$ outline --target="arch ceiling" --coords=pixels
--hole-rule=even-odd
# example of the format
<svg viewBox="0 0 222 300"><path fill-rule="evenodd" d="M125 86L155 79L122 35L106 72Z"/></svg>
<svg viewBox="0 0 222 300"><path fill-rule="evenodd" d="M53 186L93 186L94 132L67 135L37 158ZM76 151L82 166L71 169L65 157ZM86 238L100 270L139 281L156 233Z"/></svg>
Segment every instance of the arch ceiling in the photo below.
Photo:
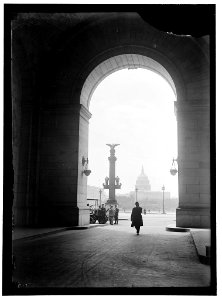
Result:
<svg viewBox="0 0 222 300"><path fill-rule="evenodd" d="M149 57L137 54L123 54L121 55L114 56L104 61L97 66L88 76L84 84L81 92L80 101L81 104L88 108L89 107L91 98L94 91L100 82L107 76L116 71L126 68L130 68L134 69L139 68L144 68L155 72L163 77L170 85L173 90L176 96L176 88L171 76L165 68L161 64Z"/></svg>

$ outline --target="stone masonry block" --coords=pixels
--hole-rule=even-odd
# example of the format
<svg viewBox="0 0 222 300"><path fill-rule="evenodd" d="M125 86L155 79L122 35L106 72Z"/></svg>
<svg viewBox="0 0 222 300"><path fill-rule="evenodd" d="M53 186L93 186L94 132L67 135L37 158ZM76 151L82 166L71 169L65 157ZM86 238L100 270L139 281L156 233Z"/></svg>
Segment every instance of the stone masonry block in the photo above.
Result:
<svg viewBox="0 0 222 300"><path fill-rule="evenodd" d="M200 228L210 228L210 222L211 224L210 219L210 215L206 216L201 216L200 219Z"/></svg>
<svg viewBox="0 0 222 300"><path fill-rule="evenodd" d="M197 128L200 129L205 129L203 130L208 129L210 128L210 122L209 118L207 118L203 120L198 120L197 123Z"/></svg>
<svg viewBox="0 0 222 300"><path fill-rule="evenodd" d="M194 169L199 168L199 163L195 161L181 161L183 162L179 162L180 168L187 169Z"/></svg>
<svg viewBox="0 0 222 300"><path fill-rule="evenodd" d="M210 161L200 161L199 163L199 167L205 169L203 168L210 170Z"/></svg>
<svg viewBox="0 0 222 300"><path fill-rule="evenodd" d="M210 177L210 168L203 168L205 169L200 168L199 171L200 176L203 177Z"/></svg>
<svg viewBox="0 0 222 300"><path fill-rule="evenodd" d="M193 143L191 142L188 143L184 143L183 147L181 147L180 155L186 155L189 160L191 160L195 161L193 157L193 154L196 158L200 152L200 147L197 145L193 145Z"/></svg>
<svg viewBox="0 0 222 300"><path fill-rule="evenodd" d="M194 184L190 184L186 185L186 190L188 194L198 194L200 192L200 188L199 184L193 185Z"/></svg>
<svg viewBox="0 0 222 300"><path fill-rule="evenodd" d="M183 184L199 184L199 177L193 176L192 173L189 175L181 175L180 178L180 182L183 182Z"/></svg>
<svg viewBox="0 0 222 300"><path fill-rule="evenodd" d="M195 169L193 168L191 169L180 169L180 173L182 177L183 176L188 177L188 176L197 177L199 176L199 169Z"/></svg>
<svg viewBox="0 0 222 300"><path fill-rule="evenodd" d="M201 184L205 184L210 185L210 176L206 175L207 176L200 176L199 179L199 183Z"/></svg>
<svg viewBox="0 0 222 300"><path fill-rule="evenodd" d="M206 194L202 194L201 192L200 197L201 204L202 203L209 203L210 205L210 201L211 197L210 194L204 193Z"/></svg>
<svg viewBox="0 0 222 300"><path fill-rule="evenodd" d="M193 154L199 153L200 151L200 147L196 146L194 147L190 147L186 150L188 150L188 153Z"/></svg>
<svg viewBox="0 0 222 300"><path fill-rule="evenodd" d="M106 64L107 71L111 71L112 69L112 65L110 59L109 59L105 61L105 66Z"/></svg>
<svg viewBox="0 0 222 300"><path fill-rule="evenodd" d="M180 201L182 201L184 203L192 203L193 205L199 203L200 198L199 194L195 193L191 194L192 193L188 194L180 194Z"/></svg>
<svg viewBox="0 0 222 300"><path fill-rule="evenodd" d="M180 194L186 194L186 189L187 185L185 184L179 184L179 190Z"/></svg>
<svg viewBox="0 0 222 300"><path fill-rule="evenodd" d="M195 118L192 120L188 120L181 122L183 121L178 121L178 125L179 129L181 127L185 129L193 129L197 128L197 122Z"/></svg>
<svg viewBox="0 0 222 300"><path fill-rule="evenodd" d="M210 194L210 185L208 184L200 184L200 193L203 194Z"/></svg>

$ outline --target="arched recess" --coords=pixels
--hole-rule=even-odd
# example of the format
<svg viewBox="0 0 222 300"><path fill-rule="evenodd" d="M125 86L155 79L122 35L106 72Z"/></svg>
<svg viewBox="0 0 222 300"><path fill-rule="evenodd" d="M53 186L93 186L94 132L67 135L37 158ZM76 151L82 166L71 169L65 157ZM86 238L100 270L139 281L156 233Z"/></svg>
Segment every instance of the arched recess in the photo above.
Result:
<svg viewBox="0 0 222 300"><path fill-rule="evenodd" d="M131 69L142 68L147 69L156 73L163 77L167 81L171 87L175 95L176 99L178 98L177 93L177 88L182 92L183 86L182 81L178 88L176 86L172 77L165 67L157 61L150 57L136 53L126 53L112 56L104 60L97 65L88 75L85 81L82 86L80 97L80 102L81 108L79 126L79 159L78 157L79 164L78 181L77 198L79 203L84 203L84 201L87 197L86 190L87 183L87 179L81 172L82 168L81 163L83 157L88 157L88 121L91 116L88 110L90 105L90 101L94 91L101 81L106 77L116 71L126 68ZM176 79L180 78L179 73Z"/></svg>
<svg viewBox="0 0 222 300"><path fill-rule="evenodd" d="M112 73L119 70L126 68L131 69L144 68L153 71L158 74L162 76L169 84L173 90L176 97L177 97L176 87L172 78L168 71L159 63L153 59L149 57L143 55L137 54L122 54L120 55L114 56L104 61L97 66L88 76L83 86L81 93L80 99L80 103L86 107L89 108L90 101L93 93L100 82L106 77Z"/></svg>
<svg viewBox="0 0 222 300"><path fill-rule="evenodd" d="M95 89L100 82L108 75L118 70L125 68L144 68L155 72L162 76L169 84L174 91L177 101L175 111L177 115L178 147L178 160L179 204L176 217L176 225L180 227L209 227L210 222L209 207L209 187L208 183L209 179L209 154L207 141L208 137L207 133L209 124L208 115L208 108L203 105L199 98L204 101L208 94L199 89L195 94L192 89L192 85L188 87L184 79L184 73L182 76L180 70L175 66L173 61L169 59L162 54L147 48L139 49L138 53L129 53L130 47L126 53L120 52L120 49L113 50L109 53L107 53L95 58L95 61L91 61L89 66L83 72L82 78L86 79L81 82L80 103L82 109L88 111L90 100ZM88 157L88 122L83 121L80 117L79 130L79 163L83 154ZM78 184L77 199L81 199L82 204L86 198L86 190L87 180L80 175L78 179ZM193 97L194 94L195 101L190 101ZM206 142L206 148L201 147ZM117 55L112 56L111 53L116 54L117 51ZM204 195L203 193L201 189L204 189Z"/></svg>

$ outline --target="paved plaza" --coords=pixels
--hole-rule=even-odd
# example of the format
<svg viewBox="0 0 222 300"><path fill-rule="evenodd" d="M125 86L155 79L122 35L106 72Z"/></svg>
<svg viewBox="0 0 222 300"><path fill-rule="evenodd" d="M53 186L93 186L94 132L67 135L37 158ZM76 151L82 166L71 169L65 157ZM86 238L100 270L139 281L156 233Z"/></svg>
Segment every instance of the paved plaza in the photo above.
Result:
<svg viewBox="0 0 222 300"><path fill-rule="evenodd" d="M63 231L45 236L27 239L19 239L13 242L14 253L16 257L16 268L14 274L14 280L31 287L67 287L71 288L88 287L206 287L210 285L210 266L201 264L198 258L192 236L190 232L172 232L166 231L166 226L175 222L175 214L169 215L155 214L143 215L144 224L138 237L134 228L130 228L131 220L120 220L118 225L101 225L88 229Z"/></svg>

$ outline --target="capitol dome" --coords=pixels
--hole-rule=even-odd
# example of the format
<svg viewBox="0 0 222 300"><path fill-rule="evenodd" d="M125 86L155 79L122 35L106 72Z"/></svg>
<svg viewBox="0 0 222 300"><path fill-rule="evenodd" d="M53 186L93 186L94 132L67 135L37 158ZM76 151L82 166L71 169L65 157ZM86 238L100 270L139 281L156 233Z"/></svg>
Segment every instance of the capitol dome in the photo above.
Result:
<svg viewBox="0 0 222 300"><path fill-rule="evenodd" d="M142 168L141 173L138 177L136 181L136 186L134 187L140 191L149 191L151 190L151 186L147 175L144 173L144 169L142 165Z"/></svg>

